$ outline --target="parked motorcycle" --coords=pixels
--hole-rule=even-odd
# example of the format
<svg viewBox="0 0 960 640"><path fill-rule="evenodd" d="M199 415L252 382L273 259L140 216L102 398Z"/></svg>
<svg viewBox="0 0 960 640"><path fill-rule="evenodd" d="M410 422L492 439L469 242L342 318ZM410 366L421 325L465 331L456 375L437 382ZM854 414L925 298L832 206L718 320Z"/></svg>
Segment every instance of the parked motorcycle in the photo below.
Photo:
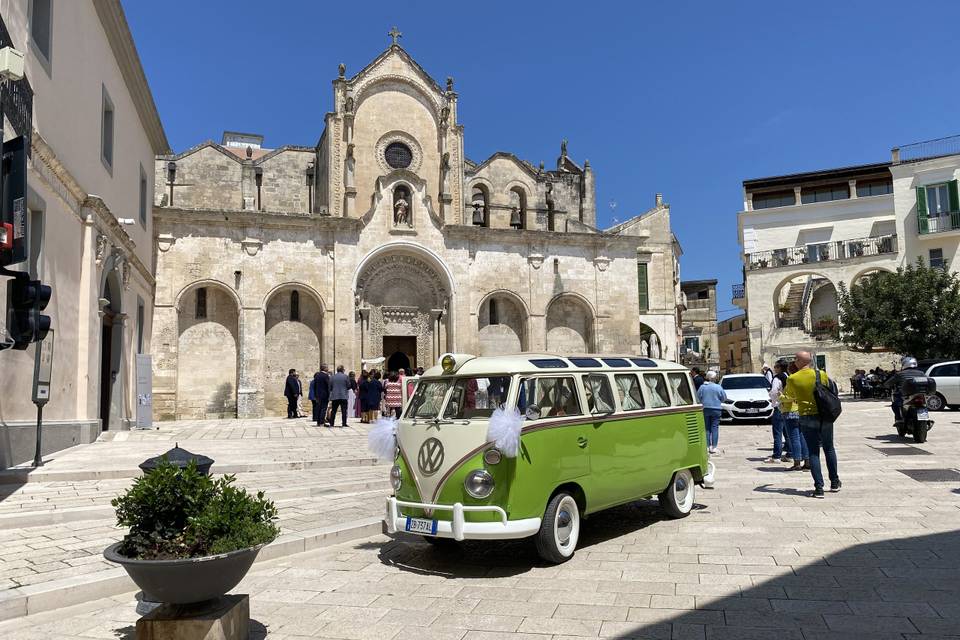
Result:
<svg viewBox="0 0 960 640"><path fill-rule="evenodd" d="M936 383L934 379L926 376L904 378L901 385L903 401L901 412L902 419L895 421L895 427L899 436L904 439L910 433L916 443L922 443L926 441L928 432L933 427L934 423L926 406L927 398L936 394Z"/></svg>

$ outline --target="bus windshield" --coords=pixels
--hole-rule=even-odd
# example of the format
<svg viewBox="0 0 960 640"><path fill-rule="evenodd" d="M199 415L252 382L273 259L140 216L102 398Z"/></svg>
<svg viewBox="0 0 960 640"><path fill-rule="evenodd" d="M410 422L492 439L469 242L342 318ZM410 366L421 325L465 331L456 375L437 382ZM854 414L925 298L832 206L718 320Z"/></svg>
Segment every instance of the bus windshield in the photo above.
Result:
<svg viewBox="0 0 960 640"><path fill-rule="evenodd" d="M405 414L406 418L415 418L426 419L438 417L446 394L452 383L451 379L440 379L438 380L421 380L418 385Z"/></svg>
<svg viewBox="0 0 960 640"><path fill-rule="evenodd" d="M485 377L460 378L455 381L453 389L443 414L444 419L461 419L488 418L497 407L502 407L505 402L510 383L510 376L491 376Z"/></svg>

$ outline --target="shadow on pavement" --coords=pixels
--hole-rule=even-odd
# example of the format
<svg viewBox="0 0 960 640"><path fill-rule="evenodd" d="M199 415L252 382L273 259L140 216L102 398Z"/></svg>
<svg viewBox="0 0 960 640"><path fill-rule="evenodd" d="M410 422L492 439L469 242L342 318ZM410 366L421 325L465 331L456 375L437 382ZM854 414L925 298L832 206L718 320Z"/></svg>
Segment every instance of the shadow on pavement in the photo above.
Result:
<svg viewBox="0 0 960 640"><path fill-rule="evenodd" d="M774 487L768 484L758 486L754 490L755 492L764 493L776 493L784 495L804 497L808 497L812 494L810 490L801 490L793 488L783 487Z"/></svg>
<svg viewBox="0 0 960 640"><path fill-rule="evenodd" d="M535 567L551 566L538 556L532 538L504 541L466 541L438 540L434 544L422 538L401 534L384 543L376 543L380 548L379 558L382 563L411 573L468 579L512 576L524 573ZM662 513L655 499L654 500L637 502L606 510L590 516L582 521L578 549L582 550L637 531L669 518ZM706 505L694 504L694 510L706 510ZM416 552L411 554L411 547L416 547Z"/></svg>
<svg viewBox="0 0 960 640"><path fill-rule="evenodd" d="M876 640L894 640L953 637L960 634L960 531L935 534L861 544L817 559L810 557L806 566L785 567L785 574L758 581L753 587L744 587L734 596L696 597L696 609L671 614L665 609L631 609L631 616L646 619L616 624L616 632L602 635L617 639L658 638L701 638L730 640L772 638L779 640L843 640L857 638ZM750 566L740 566L742 575L750 575Z"/></svg>

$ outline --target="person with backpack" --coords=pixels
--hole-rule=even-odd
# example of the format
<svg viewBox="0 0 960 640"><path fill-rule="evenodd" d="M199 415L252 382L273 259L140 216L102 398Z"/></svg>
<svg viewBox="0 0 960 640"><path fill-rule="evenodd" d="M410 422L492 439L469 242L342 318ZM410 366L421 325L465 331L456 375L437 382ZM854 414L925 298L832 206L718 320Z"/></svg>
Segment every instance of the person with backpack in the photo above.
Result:
<svg viewBox="0 0 960 640"><path fill-rule="evenodd" d="M834 441L834 421L840 412L840 407L835 384L824 371L811 367L812 360L810 352L800 351L795 354L795 363L799 371L788 377L784 394L794 401L799 415L801 432L809 451L809 466L814 482L813 497L824 497L824 483L820 459L820 451L822 447L826 463L832 492L840 491L841 485L837 470L838 464Z"/></svg>

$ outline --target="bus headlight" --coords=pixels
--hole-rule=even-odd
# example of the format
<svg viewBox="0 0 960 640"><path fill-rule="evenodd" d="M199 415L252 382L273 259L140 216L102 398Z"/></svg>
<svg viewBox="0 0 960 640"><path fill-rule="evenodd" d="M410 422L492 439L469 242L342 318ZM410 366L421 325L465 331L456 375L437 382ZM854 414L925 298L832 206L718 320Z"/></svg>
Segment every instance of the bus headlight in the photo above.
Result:
<svg viewBox="0 0 960 640"><path fill-rule="evenodd" d="M464 481L465 488L469 495L475 498L486 498L491 494L494 488L494 481L492 476L485 470L474 470L467 475Z"/></svg>
<svg viewBox="0 0 960 640"><path fill-rule="evenodd" d="M400 489L402 482L402 473L399 465L394 465L390 471L390 483L392 487L395 491Z"/></svg>
<svg viewBox="0 0 960 640"><path fill-rule="evenodd" d="M484 452L483 458L485 463L491 465L495 465L499 463L502 459L502 455L500 451L495 448L491 448Z"/></svg>

